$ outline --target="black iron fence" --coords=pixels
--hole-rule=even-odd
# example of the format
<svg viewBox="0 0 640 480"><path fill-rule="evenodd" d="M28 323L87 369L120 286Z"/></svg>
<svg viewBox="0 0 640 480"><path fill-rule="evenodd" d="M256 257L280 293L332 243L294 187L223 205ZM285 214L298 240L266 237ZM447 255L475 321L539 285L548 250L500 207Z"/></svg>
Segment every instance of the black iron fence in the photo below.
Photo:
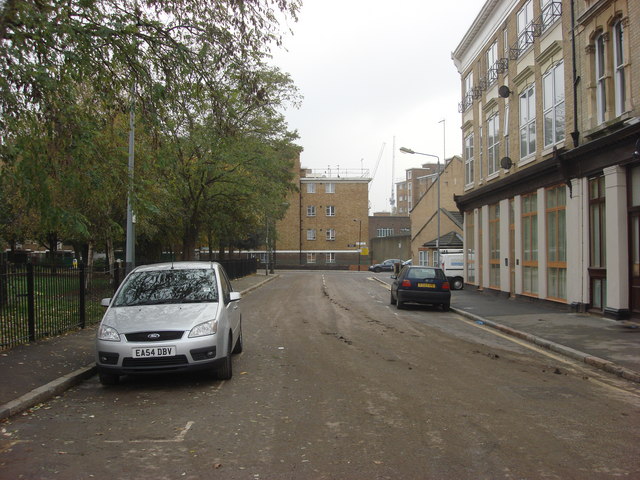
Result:
<svg viewBox="0 0 640 480"><path fill-rule="evenodd" d="M88 270L82 264L75 268L58 265L37 265L28 264L0 264L0 350L52 336L99 322L104 311L100 304L100 298L111 296L123 272L103 270Z"/></svg>
<svg viewBox="0 0 640 480"><path fill-rule="evenodd" d="M104 269L87 269L81 264L76 268L63 265L45 265L0 263L0 350L11 348L17 345L60 334L75 329L99 323L105 310L99 303L102 298L111 297L126 274L124 263L119 262L110 268ZM257 272L257 263L255 259L231 260L220 260L231 280Z"/></svg>

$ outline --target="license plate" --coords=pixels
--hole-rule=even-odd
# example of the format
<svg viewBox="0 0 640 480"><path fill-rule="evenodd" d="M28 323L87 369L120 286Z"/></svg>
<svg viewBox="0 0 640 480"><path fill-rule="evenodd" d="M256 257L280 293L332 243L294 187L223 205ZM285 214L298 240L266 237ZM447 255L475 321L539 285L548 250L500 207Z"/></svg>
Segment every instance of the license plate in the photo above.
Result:
<svg viewBox="0 0 640 480"><path fill-rule="evenodd" d="M132 348L132 354L133 358L165 357L175 355L175 346L164 346L160 347L154 347Z"/></svg>
<svg viewBox="0 0 640 480"><path fill-rule="evenodd" d="M418 287L421 288L435 288L435 284L431 283L418 283Z"/></svg>

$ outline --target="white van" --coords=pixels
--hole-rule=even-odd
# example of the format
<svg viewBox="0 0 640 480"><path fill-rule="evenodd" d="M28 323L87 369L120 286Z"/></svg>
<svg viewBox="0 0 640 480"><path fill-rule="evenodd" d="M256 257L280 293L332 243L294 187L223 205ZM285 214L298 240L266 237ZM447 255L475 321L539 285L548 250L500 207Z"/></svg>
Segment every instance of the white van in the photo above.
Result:
<svg viewBox="0 0 640 480"><path fill-rule="evenodd" d="M441 266L453 290L459 290L463 288L464 282L464 259L462 250L442 250L440 254Z"/></svg>

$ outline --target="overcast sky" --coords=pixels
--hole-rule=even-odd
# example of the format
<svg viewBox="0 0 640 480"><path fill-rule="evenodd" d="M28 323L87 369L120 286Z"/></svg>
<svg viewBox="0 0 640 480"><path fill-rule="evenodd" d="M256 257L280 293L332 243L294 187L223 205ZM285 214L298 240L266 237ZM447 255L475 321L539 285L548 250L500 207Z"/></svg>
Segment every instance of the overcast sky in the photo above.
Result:
<svg viewBox="0 0 640 480"><path fill-rule="evenodd" d="M483 0L304 0L298 23L290 25L295 34L285 37L285 51L274 52L274 63L291 76L304 98L301 109L288 109L286 115L290 128L298 131L300 138L298 142L304 149L301 158L302 167L315 169L340 168L365 168L375 175L370 185L370 211L388 211L392 188L393 139L395 135L395 180L404 178L404 170L436 159L399 153L398 149L403 146L442 157L461 153L460 116L457 109L460 99L460 77L451 59L451 53L457 46L484 4ZM384 150L376 171L376 165L384 142Z"/></svg>

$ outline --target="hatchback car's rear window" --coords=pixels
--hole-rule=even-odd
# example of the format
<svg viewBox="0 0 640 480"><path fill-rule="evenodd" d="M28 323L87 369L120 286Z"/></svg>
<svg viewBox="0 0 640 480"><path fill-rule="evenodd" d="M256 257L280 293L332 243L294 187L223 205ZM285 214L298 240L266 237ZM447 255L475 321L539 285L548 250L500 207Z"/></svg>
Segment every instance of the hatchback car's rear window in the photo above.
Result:
<svg viewBox="0 0 640 480"><path fill-rule="evenodd" d="M442 276L442 271L434 268L411 268L407 273L407 278L414 279L442 279L443 275Z"/></svg>
<svg viewBox="0 0 640 480"><path fill-rule="evenodd" d="M115 300L114 306L129 306L180 303L218 302L218 292L216 286L216 279L214 270L196 269L191 270L183 269L181 270L169 270L147 271L133 273L122 287Z"/></svg>

